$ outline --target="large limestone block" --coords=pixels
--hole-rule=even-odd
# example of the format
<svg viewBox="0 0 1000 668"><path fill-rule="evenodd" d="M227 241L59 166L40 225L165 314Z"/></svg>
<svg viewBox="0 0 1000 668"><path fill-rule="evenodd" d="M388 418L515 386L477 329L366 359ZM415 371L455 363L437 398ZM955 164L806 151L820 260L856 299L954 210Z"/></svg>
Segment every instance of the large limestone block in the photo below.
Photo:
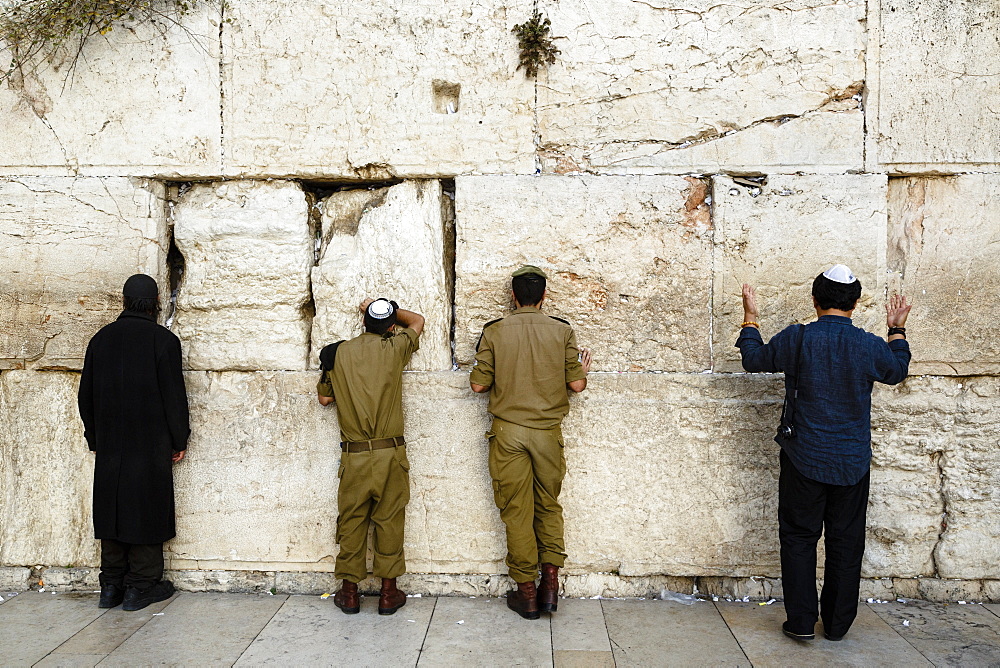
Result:
<svg viewBox="0 0 1000 668"><path fill-rule="evenodd" d="M946 515L946 527L935 552L940 578L1000 579L1000 463L1000 429L997 425L996 415L1000 404L1000 380L995 375L951 380L958 391L955 412L955 425L949 436L950 447L940 459Z"/></svg>
<svg viewBox="0 0 1000 668"><path fill-rule="evenodd" d="M964 175L952 177L911 177L889 180L889 268L894 274L894 286L912 298L914 308L908 320L908 337L914 353L910 372L961 375L1000 373L1000 338L994 334L1000 323L1000 316L993 306L998 278L995 259L1000 251L1000 175Z"/></svg>
<svg viewBox="0 0 1000 668"><path fill-rule="evenodd" d="M771 439L780 404L779 381L772 376L673 375L661 374L595 374L585 392L575 399L564 426L567 472L563 493L569 572L615 572L623 576L672 575L776 576L780 573L776 525L778 448Z"/></svg>
<svg viewBox="0 0 1000 668"><path fill-rule="evenodd" d="M996 67L1000 54L1000 11L995 3L976 0L934 0L910 4L897 0L882 0L872 4L872 30L869 66L873 91L869 94L870 134L869 156L876 157L869 169L879 169L881 164L898 171L993 171L1000 158L1000 144L989 139L1000 133L1000 71Z"/></svg>
<svg viewBox="0 0 1000 668"><path fill-rule="evenodd" d="M326 344L358 335L363 329L358 306L365 297L394 299L402 308L423 314L426 322L419 349L408 368L412 370L450 370L452 366L450 335L451 323L451 298L448 288L450 278L446 269L444 202L440 182L432 181L408 181L395 186L373 190L352 190L336 192L322 201L322 243L319 262L312 272L312 286L316 311L312 331L312 364L317 367L319 350Z"/></svg>
<svg viewBox="0 0 1000 668"><path fill-rule="evenodd" d="M713 198L717 248L713 302L714 362L716 371L737 371L742 369L735 344L743 317L741 287L746 282L757 288L761 329L765 340L791 323L812 321L816 318L810 297L813 278L835 263L847 264L862 283L863 291L853 323L883 336L884 332L883 298L886 282L886 176L879 175L780 176L770 176L761 188L738 185L729 177L720 176L713 179Z"/></svg>
<svg viewBox="0 0 1000 668"><path fill-rule="evenodd" d="M12 177L0 179L0 368L81 368L88 340L101 327L114 319L121 310L121 289L127 277L139 272L154 276L165 294L165 260L169 244L163 186L155 182L122 178Z"/></svg>
<svg viewBox="0 0 1000 668"><path fill-rule="evenodd" d="M0 523L0 564L19 566L49 565L66 566L94 566L99 564L99 543L93 538L92 497L94 456L88 450L76 404L79 374L64 372L6 371L0 374Z"/></svg>
<svg viewBox="0 0 1000 668"><path fill-rule="evenodd" d="M542 4L552 22L552 31L561 54L539 79L538 94L541 149L561 154L584 170L601 173L711 171L734 169L838 172L861 167L863 151L862 117L857 99L865 77L865 3L858 0L816 1L741 0L730 3L689 0L685 2L610 0L598 7L586 0L546 0Z"/></svg>
<svg viewBox="0 0 1000 668"><path fill-rule="evenodd" d="M219 79L219 11L209 3L198 3L192 12L177 23L158 20L155 25L138 22L89 40L72 67L76 47L73 43L50 59L39 62L37 70L22 77L15 74L0 90L0 115L5 120L0 138L0 174L66 174L176 176L211 176L221 174L220 86ZM6 51L0 52L0 70L5 72L10 58Z"/></svg>
<svg viewBox="0 0 1000 668"><path fill-rule="evenodd" d="M546 142L540 151L543 173L647 174L717 172L721 170L752 173L827 172L837 173L862 169L863 115L852 99L829 105L830 111L821 111L794 118L784 118L754 124L742 130L730 130L723 134L693 142L676 145L656 141L610 142L602 144L564 145ZM842 111L831 110L849 105Z"/></svg>
<svg viewBox="0 0 1000 668"><path fill-rule="evenodd" d="M338 550L335 541L340 434L334 407L323 409L315 399L316 372L190 373L186 375L192 410L192 435L186 460L176 470L178 537L167 545L172 559L265 564L272 570L330 570ZM411 464L411 499L407 511L406 550L409 570L416 572L495 573L502 555L503 533L492 499L486 459L486 417L482 400L471 395L466 373L405 374L404 405L408 457Z"/></svg>
<svg viewBox="0 0 1000 668"><path fill-rule="evenodd" d="M309 318L303 309L310 299L309 274L313 264L313 243L305 194L297 183L278 181L241 181L193 185L175 207L175 241L184 258L184 271L177 298L176 330L183 342L187 367L200 370L231 369L246 370L305 369L309 350Z"/></svg>
<svg viewBox="0 0 1000 668"><path fill-rule="evenodd" d="M511 28L531 15L532 3L528 0L500 4L480 1L359 3L347 1L254 0L232 4L226 15L234 20L224 35L224 85L225 150L228 174L317 176L353 178L421 177L485 172L534 173L534 86L516 69L518 52Z"/></svg>
<svg viewBox="0 0 1000 668"><path fill-rule="evenodd" d="M954 407L959 388L952 380L937 378L910 378L902 384L892 387L877 384L873 395L871 488L868 511L868 536L863 571L866 577L918 577L935 575L934 550L942 530L945 502L942 493L941 463L945 452L953 449L956 418Z"/></svg>
<svg viewBox="0 0 1000 668"><path fill-rule="evenodd" d="M483 324L510 312L510 273L523 263L537 264L549 274L546 312L572 322L580 345L594 349L594 370L619 371L700 371L709 368L709 311L712 265L712 231L704 182L694 178L638 176L459 177L456 195L456 350L460 364L471 363Z"/></svg>
<svg viewBox="0 0 1000 668"><path fill-rule="evenodd" d="M166 546L173 559L269 562L315 562L332 559L337 550L333 540L336 517L337 470L339 458L336 422L315 400L315 374L270 372L189 372L184 375L188 389L192 431L187 456L175 469L175 493L177 512L177 537Z"/></svg>

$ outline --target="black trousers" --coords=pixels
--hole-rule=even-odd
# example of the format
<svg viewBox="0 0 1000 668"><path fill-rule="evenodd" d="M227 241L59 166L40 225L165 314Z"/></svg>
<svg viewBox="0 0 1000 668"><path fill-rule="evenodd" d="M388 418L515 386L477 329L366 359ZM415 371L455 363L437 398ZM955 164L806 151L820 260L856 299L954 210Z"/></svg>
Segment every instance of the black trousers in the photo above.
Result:
<svg viewBox="0 0 1000 668"><path fill-rule="evenodd" d="M140 589L145 589L157 583L162 579L164 567L162 543L152 544L130 544L108 539L102 539L101 570L99 580L101 585L131 586Z"/></svg>
<svg viewBox="0 0 1000 668"><path fill-rule="evenodd" d="M870 482L870 471L855 485L843 486L822 483L802 476L783 450L780 456L779 499L779 529L782 581L787 619L790 630L796 633L813 633L818 616L822 618L824 630L828 635L839 636L846 634L857 615L861 570L865 544L866 515ZM824 582L819 601L820 614L817 615L816 568L817 556L816 547L821 533L825 533L826 556Z"/></svg>

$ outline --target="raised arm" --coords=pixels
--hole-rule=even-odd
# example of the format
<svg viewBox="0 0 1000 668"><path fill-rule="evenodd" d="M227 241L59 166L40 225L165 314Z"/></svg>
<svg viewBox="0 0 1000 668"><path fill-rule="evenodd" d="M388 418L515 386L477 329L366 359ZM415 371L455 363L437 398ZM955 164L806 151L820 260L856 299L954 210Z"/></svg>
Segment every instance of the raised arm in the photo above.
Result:
<svg viewBox="0 0 1000 668"><path fill-rule="evenodd" d="M397 309L396 313L397 323L401 326L412 329L419 337L424 327L425 320L422 315L414 312L403 309Z"/></svg>
<svg viewBox="0 0 1000 668"><path fill-rule="evenodd" d="M749 284L742 284L742 298L744 314L739 337L735 345L740 349L743 369L748 372L773 372L782 371L777 362L775 346L764 343L759 331L759 312L755 291Z"/></svg>

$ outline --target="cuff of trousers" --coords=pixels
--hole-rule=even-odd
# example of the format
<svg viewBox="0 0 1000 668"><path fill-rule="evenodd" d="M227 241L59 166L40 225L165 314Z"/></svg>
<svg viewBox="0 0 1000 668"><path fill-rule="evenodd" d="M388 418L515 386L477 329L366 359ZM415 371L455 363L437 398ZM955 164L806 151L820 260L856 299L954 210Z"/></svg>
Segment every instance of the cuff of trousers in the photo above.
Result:
<svg viewBox="0 0 1000 668"><path fill-rule="evenodd" d="M386 555L373 551L373 573L374 577L391 579L396 578L402 575L406 572L405 557L401 550L400 554L392 555Z"/></svg>
<svg viewBox="0 0 1000 668"><path fill-rule="evenodd" d="M545 551L539 553L539 564L543 564L548 563L560 568L564 567L566 555L559 553Z"/></svg>
<svg viewBox="0 0 1000 668"><path fill-rule="evenodd" d="M338 564L334 575L336 580L346 580L355 583L359 583L365 579L368 574L366 569L364 569L360 572L343 569L343 565Z"/></svg>

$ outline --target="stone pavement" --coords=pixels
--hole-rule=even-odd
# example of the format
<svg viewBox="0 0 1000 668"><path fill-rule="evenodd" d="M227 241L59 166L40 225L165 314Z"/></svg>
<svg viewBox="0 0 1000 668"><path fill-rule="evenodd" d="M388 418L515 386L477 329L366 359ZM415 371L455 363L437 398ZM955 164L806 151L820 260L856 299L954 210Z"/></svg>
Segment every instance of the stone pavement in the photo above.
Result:
<svg viewBox="0 0 1000 668"><path fill-rule="evenodd" d="M783 616L782 603L699 601L692 604L655 600L562 599L557 613L537 621L522 620L506 609L503 599L443 597L410 598L406 606L393 616L378 616L376 597L365 597L360 615L344 616L329 599L307 596L178 593L171 599L138 612L98 609L96 594L32 592L3 596L0 606L0 666L190 665L247 666L270 664L289 666L336 665L377 666L654 666L659 665L810 666L981 666L1000 665L1000 605L938 605L917 601L862 604L852 632L840 643L819 639L806 643L786 639L779 630Z"/></svg>

